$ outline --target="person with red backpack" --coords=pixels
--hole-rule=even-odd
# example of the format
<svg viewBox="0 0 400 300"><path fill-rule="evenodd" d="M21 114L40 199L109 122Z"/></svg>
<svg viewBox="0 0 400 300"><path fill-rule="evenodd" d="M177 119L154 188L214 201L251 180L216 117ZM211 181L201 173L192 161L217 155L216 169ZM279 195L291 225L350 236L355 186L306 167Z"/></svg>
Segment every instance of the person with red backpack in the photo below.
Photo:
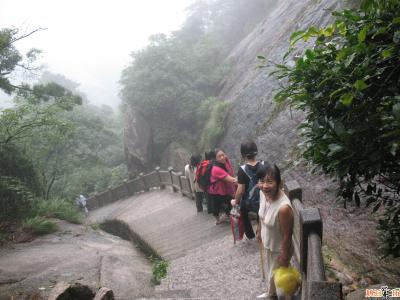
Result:
<svg viewBox="0 0 400 300"><path fill-rule="evenodd" d="M207 211L209 215L213 212L212 209L213 205L212 204L212 197L208 194L207 190L210 185L210 181L211 173L212 163L215 159L215 152L212 150L205 152L205 160L201 161L201 163L197 166L195 180L198 185L204 192L204 196L206 199L207 207Z"/></svg>
<svg viewBox="0 0 400 300"><path fill-rule="evenodd" d="M232 207L230 201L235 194L237 182L237 180L234 176L234 172L228 157L225 153L223 149L216 149L215 151L216 157L213 163L211 168L210 185L207 190L212 199L213 205L213 214L216 220L217 225L221 223L226 219L229 214ZM225 217L220 216L220 210L222 206L225 206Z"/></svg>

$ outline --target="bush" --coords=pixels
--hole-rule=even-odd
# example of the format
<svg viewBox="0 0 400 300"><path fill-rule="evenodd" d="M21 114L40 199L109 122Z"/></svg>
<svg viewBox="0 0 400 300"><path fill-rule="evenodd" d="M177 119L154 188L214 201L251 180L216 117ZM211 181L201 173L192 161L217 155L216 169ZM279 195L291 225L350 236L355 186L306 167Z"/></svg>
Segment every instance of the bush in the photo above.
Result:
<svg viewBox="0 0 400 300"><path fill-rule="evenodd" d="M314 47L305 50L303 55L297 58L294 64L277 65L278 79L288 79L288 85L279 91L275 97L277 101L286 101L305 112L305 119L300 127L305 138L303 153L304 157L330 175L339 179L340 185L338 193L344 200L345 208L347 202L353 201L357 207L364 203L366 207L373 205L372 211L376 212L379 208L384 207L386 212L379 228L385 237L384 243L389 246L389 241L399 241L395 234L400 230L398 219L400 211L400 90L399 86L400 74L400 18L398 14L400 10L400 0L365 0L359 10L348 10L333 13L336 19L334 23L324 28L311 27L306 31L294 32L291 37L291 48L285 56L287 59L297 41L315 39ZM399 243L385 248L385 253L400 257Z"/></svg>
<svg viewBox="0 0 400 300"><path fill-rule="evenodd" d="M22 230L30 232L38 235L42 234L46 234L54 232L58 230L58 225L53 222L43 217L39 216L36 216L32 218L25 219L22 224Z"/></svg>
<svg viewBox="0 0 400 300"><path fill-rule="evenodd" d="M35 201L32 211L36 215L49 218L56 218L60 219L65 220L72 223L78 224L82 223L81 215L77 206L72 203L62 199L54 199L44 200L40 199Z"/></svg>
<svg viewBox="0 0 400 300"><path fill-rule="evenodd" d="M16 219L28 215L31 208L32 202L34 198L33 194L31 192L21 180L17 178L6 176L0 176L0 219Z"/></svg>
<svg viewBox="0 0 400 300"><path fill-rule="evenodd" d="M153 283L157 285L160 284L162 278L166 277L167 273L167 269L169 265L170 264L166 261L158 258L150 257L150 259L152 263L152 271L153 275L152 279Z"/></svg>

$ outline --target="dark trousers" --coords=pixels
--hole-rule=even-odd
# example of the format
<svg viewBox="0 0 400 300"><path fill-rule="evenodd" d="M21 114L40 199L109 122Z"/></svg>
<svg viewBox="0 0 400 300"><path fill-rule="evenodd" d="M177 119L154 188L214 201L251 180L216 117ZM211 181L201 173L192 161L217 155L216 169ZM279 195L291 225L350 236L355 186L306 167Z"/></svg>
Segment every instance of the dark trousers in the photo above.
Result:
<svg viewBox="0 0 400 300"><path fill-rule="evenodd" d="M247 238L251 239L255 237L255 234L252 226L251 221L249 217L249 210L243 204L240 209L244 227L245 234ZM258 221L258 211L257 213L257 223Z"/></svg>
<svg viewBox="0 0 400 300"><path fill-rule="evenodd" d="M227 215L229 216L231 208L230 200L232 199L232 196L228 195L210 195L212 196L213 210L213 214L216 218L218 216L221 209L221 207L223 207L226 214Z"/></svg>
<svg viewBox="0 0 400 300"><path fill-rule="evenodd" d="M211 195L206 192L204 192L204 195L206 199L207 206L207 210L208 214L211 214L213 212L212 197Z"/></svg>
<svg viewBox="0 0 400 300"><path fill-rule="evenodd" d="M203 210L203 203L202 205L203 199L203 194L205 193L201 192L195 192L195 196L197 212L202 212Z"/></svg>

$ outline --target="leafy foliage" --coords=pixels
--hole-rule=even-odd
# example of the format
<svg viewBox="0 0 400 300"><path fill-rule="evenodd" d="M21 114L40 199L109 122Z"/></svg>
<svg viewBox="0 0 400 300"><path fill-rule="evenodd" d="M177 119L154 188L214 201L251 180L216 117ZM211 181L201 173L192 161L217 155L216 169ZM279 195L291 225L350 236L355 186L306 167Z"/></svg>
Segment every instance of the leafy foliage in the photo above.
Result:
<svg viewBox="0 0 400 300"><path fill-rule="evenodd" d="M158 285L161 283L161 279L167 276L167 270L169 265L168 261L163 260L158 258L150 257L150 259L152 263L152 271L153 275L152 280L154 284Z"/></svg>
<svg viewBox="0 0 400 300"><path fill-rule="evenodd" d="M40 216L47 218L56 218L67 221L71 223L79 224L82 223L81 216L78 209L72 201L67 201L63 199L53 199L45 201L46 200L40 200L36 199L33 203L32 208L32 215Z"/></svg>
<svg viewBox="0 0 400 300"><path fill-rule="evenodd" d="M277 101L287 101L292 105L306 112L305 120L300 127L306 139L304 143L304 157L319 167L326 173L338 178L340 182L339 194L346 201L354 201L358 207L363 201L367 207L373 204L373 213L381 207L386 207L386 214L379 228L384 231L386 246L391 239L398 244L386 248L386 254L400 255L398 239L394 234L399 231L398 217L400 210L400 59L400 2L393 0L385 1L369 0L364 2L359 10L345 10L341 12L334 12L335 22L324 28L311 27L307 30L293 33L291 37L291 47L285 57L287 61L293 52L298 41L314 39L314 47L305 50L303 55L297 58L295 62L277 66L276 74L279 79L288 79L288 84L275 95Z"/></svg>
<svg viewBox="0 0 400 300"><path fill-rule="evenodd" d="M16 140L25 138L32 135L32 131L51 128L60 133L67 131L68 124L59 120L58 116L61 111L70 110L77 104L80 104L80 98L72 95L73 94L57 84L47 84L46 86L38 85L34 86L32 91L21 91L15 101L16 107L0 110L1 115L0 122L0 146L4 146Z"/></svg>
<svg viewBox="0 0 400 300"><path fill-rule="evenodd" d="M37 235L44 234L52 233L56 231L57 231L58 227L54 222L43 217L37 216L34 217L25 219L22 224L22 229L25 231L30 232Z"/></svg>
<svg viewBox="0 0 400 300"><path fill-rule="evenodd" d="M0 219L5 219L11 217L22 217L27 214L27 211L30 211L31 204L34 198L31 192L22 181L17 178L13 177L5 176L0 176L0 202L1 208Z"/></svg>
<svg viewBox="0 0 400 300"><path fill-rule="evenodd" d="M0 30L0 89L9 94L10 94L17 89L24 88L24 87L17 86L11 83L10 78L11 76L16 70L21 69L27 71L33 71L39 68L33 65L33 64L37 56L40 52L39 50L32 48L34 49L29 50L25 58L23 57L13 44L17 41L22 39L42 29L37 29L33 31L26 34L20 34L18 29L14 28L4 28Z"/></svg>

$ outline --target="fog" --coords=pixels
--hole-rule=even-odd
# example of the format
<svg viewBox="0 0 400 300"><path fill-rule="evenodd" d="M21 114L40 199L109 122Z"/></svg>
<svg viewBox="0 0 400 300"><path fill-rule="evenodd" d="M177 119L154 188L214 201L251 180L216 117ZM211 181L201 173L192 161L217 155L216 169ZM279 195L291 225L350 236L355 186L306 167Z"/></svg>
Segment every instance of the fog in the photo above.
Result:
<svg viewBox="0 0 400 300"><path fill-rule="evenodd" d="M21 32L27 32L40 28L46 28L16 43L16 47L23 53L34 47L43 51L40 61L49 72L61 74L80 84L78 90L86 94L91 104L104 104L116 108L120 102L118 95L120 89L118 82L122 69L131 61L130 53L146 46L150 35L161 32L166 33L179 29L185 17L185 8L191 4L193 0L175 0L171 1L155 0L140 1L136 0L87 0L83 1L71 0L40 0L36 1L22 0L0 0L0 28L9 27L21 28Z"/></svg>

